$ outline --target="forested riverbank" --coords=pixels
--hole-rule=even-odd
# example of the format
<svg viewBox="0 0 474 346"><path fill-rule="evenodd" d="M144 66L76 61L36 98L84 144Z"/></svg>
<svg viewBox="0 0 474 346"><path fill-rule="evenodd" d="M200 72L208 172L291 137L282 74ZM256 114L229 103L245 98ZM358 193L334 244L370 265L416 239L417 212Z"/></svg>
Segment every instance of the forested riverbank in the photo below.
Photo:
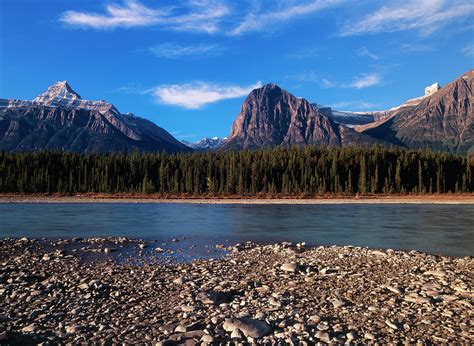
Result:
<svg viewBox="0 0 474 346"><path fill-rule="evenodd" d="M474 160L463 156L425 150L407 150L375 146L371 148L347 148L309 147L279 148L251 151L174 154L152 153L112 154L81 154L52 152L0 153L0 193L33 193L50 194L105 193L110 194L125 193L170 195L175 196L301 196L391 194L469 193L474 191Z"/></svg>

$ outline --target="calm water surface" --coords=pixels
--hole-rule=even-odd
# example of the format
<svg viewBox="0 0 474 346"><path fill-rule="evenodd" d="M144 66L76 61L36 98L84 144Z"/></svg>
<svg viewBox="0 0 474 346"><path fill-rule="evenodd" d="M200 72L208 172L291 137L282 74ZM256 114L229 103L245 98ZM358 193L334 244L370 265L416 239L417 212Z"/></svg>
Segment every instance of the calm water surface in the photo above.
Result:
<svg viewBox="0 0 474 346"><path fill-rule="evenodd" d="M443 254L455 256L474 255L474 205L209 205L187 204L104 204L100 203L56 204L0 204L0 236L5 237L67 237L124 236L166 241L174 237L189 237L189 241L198 243L239 242L250 240L258 242L269 243L282 241L305 242L310 245L351 245L410 250L414 249L430 253Z"/></svg>

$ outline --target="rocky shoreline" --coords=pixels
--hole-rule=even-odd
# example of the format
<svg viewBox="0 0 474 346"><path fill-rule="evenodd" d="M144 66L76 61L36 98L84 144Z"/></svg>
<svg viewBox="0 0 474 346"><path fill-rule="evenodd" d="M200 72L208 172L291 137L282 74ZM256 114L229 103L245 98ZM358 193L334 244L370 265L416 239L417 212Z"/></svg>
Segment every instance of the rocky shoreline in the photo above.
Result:
<svg viewBox="0 0 474 346"><path fill-rule="evenodd" d="M473 320L473 295L474 261L473 257L455 258L415 252L384 251L350 246L308 248L303 244L260 245L249 243L233 246L221 245L228 253L216 259L199 259L188 262L176 262L163 255L168 251L166 246L150 249L150 245L140 240L114 239L34 240L24 239L0 239L0 344L120 342L156 344L244 342L269 343L417 343L436 344L445 342L474 343ZM85 261L80 252L107 254L121 250L104 244L126 244L139 252L148 248L149 253L158 254L119 260L115 257L104 256ZM80 243L80 250L72 250L68 245L75 242Z"/></svg>

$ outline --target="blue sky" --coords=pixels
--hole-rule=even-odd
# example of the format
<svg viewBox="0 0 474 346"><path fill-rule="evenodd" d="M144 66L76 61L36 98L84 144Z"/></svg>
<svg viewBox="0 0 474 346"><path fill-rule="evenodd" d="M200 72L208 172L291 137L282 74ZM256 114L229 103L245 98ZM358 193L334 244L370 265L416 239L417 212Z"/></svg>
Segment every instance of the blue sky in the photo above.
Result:
<svg viewBox="0 0 474 346"><path fill-rule="evenodd" d="M246 1L208 0L160 1L156 0L0 0L0 98L32 99L56 81L67 80L82 97L88 99L104 99L112 103L122 112L131 112L150 119L179 138L193 141L205 136L226 136L250 89L272 81L300 97L339 109L360 111L390 108L410 98L422 95L425 86L438 81L442 86L474 66L474 4L472 0L368 1L324 0L250 0Z"/></svg>

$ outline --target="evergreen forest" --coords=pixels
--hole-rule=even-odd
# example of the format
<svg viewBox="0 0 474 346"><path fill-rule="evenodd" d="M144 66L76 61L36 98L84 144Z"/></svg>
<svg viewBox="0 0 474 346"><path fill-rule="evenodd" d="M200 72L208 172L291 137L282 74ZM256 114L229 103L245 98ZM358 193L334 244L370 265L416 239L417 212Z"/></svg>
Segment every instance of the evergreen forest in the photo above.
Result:
<svg viewBox="0 0 474 346"><path fill-rule="evenodd" d="M297 196L388 194L461 193L474 192L474 160L464 156L426 150L409 150L376 146L369 148L346 147L340 148L307 146L301 147L264 149L253 151L168 154L164 153L150 153L86 154L51 152L0 153L0 193L40 193L47 194L108 193L112 194L121 193L154 194L180 196Z"/></svg>

